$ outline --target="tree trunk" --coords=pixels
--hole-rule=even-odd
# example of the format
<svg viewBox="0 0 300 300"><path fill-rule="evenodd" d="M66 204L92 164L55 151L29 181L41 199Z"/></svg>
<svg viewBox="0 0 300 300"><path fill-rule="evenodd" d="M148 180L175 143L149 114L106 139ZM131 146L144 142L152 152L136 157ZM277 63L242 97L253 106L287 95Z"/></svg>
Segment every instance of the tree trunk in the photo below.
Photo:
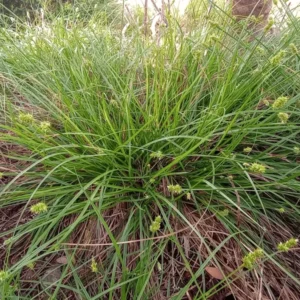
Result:
<svg viewBox="0 0 300 300"><path fill-rule="evenodd" d="M232 12L235 17L239 20L246 18L250 16L255 16L259 21L254 25L255 29L255 31L259 31L263 29L266 25L268 21L269 15L272 8L272 4L273 0L232 0Z"/></svg>

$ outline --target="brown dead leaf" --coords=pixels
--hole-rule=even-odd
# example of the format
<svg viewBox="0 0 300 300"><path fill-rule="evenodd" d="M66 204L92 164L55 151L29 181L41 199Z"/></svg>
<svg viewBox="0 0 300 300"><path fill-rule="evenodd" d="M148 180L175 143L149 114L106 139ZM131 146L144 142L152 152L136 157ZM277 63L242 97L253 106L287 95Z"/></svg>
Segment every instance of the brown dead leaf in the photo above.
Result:
<svg viewBox="0 0 300 300"><path fill-rule="evenodd" d="M205 269L208 273L211 276L216 279L220 280L224 279L224 277L222 273L218 268L214 267L206 267Z"/></svg>
<svg viewBox="0 0 300 300"><path fill-rule="evenodd" d="M68 263L68 260L66 256L63 256L56 259L56 261L57 263L62 264L64 265Z"/></svg>

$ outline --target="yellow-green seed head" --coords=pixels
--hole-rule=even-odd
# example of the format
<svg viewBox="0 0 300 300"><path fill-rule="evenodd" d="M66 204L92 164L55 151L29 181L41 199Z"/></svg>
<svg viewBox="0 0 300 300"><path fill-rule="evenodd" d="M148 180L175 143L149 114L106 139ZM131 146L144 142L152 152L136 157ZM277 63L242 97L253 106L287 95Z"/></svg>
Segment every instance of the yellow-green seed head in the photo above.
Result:
<svg viewBox="0 0 300 300"><path fill-rule="evenodd" d="M162 220L160 216L157 216L150 226L149 228L152 233L154 233L160 230L160 228Z"/></svg>
<svg viewBox="0 0 300 300"><path fill-rule="evenodd" d="M248 269L252 269L253 268L255 263L260 259L264 257L264 253L262 249L259 248L257 249L243 257L242 262L243 260L243 266Z"/></svg>
<svg viewBox="0 0 300 300"><path fill-rule="evenodd" d="M265 32L266 33L270 31L274 24L275 23L273 18L270 18L269 21L264 30Z"/></svg>
<svg viewBox="0 0 300 300"><path fill-rule="evenodd" d="M182 187L178 184L174 185L171 185L167 186L168 189L170 193L177 195L182 193L183 191Z"/></svg>
<svg viewBox="0 0 300 300"><path fill-rule="evenodd" d="M162 152L163 151L156 151L158 152L154 152L150 154L151 159L152 158L156 158L160 160L164 157L164 156Z"/></svg>
<svg viewBox="0 0 300 300"><path fill-rule="evenodd" d="M229 210L227 209L225 209L221 211L218 211L218 215L222 217L227 217L229 214Z"/></svg>
<svg viewBox="0 0 300 300"><path fill-rule="evenodd" d="M287 113L281 112L279 114L278 112L278 117L280 120L282 124L286 124L288 122L289 116Z"/></svg>
<svg viewBox="0 0 300 300"><path fill-rule="evenodd" d="M284 252L288 251L292 248L296 246L297 246L298 242L298 240L294 238L292 238L287 241L283 243L281 241L277 246L277 250L280 251L286 251Z"/></svg>
<svg viewBox="0 0 300 300"><path fill-rule="evenodd" d="M47 121L42 121L44 122L41 122L39 127L42 132L47 133L49 130L51 126L51 123Z"/></svg>
<svg viewBox="0 0 300 300"><path fill-rule="evenodd" d="M280 64L284 57L286 53L284 50L279 51L275 56L273 56L270 60L270 61L273 66L276 66L280 65Z"/></svg>
<svg viewBox="0 0 300 300"><path fill-rule="evenodd" d="M207 47L210 47L214 45L218 42L220 41L220 40L219 36L215 35L216 34L211 34L209 38L208 38L206 43L203 44Z"/></svg>
<svg viewBox="0 0 300 300"><path fill-rule="evenodd" d="M298 54L298 49L294 43L291 43L289 46L289 47L293 54L296 54L294 55Z"/></svg>
<svg viewBox="0 0 300 300"><path fill-rule="evenodd" d="M30 211L35 214L40 214L46 212L48 210L48 206L44 203L42 202L40 202L36 204L32 206L31 205Z"/></svg>
<svg viewBox="0 0 300 300"><path fill-rule="evenodd" d="M93 256L90 267L92 272L95 273L96 273L100 270L98 270L98 265L94 257Z"/></svg>
<svg viewBox="0 0 300 300"><path fill-rule="evenodd" d="M34 118L32 114L28 113L20 113L18 117L20 123L23 124L28 125L33 123L34 122Z"/></svg>
<svg viewBox="0 0 300 300"><path fill-rule="evenodd" d="M276 210L281 213L285 213L285 209L284 208L280 208Z"/></svg>
<svg viewBox="0 0 300 300"><path fill-rule="evenodd" d="M8 277L8 272L3 270L0 270L0 282L4 282Z"/></svg>
<svg viewBox="0 0 300 300"><path fill-rule="evenodd" d="M253 253L254 257L257 259L263 258L264 256L264 252L261 248L257 248Z"/></svg>
<svg viewBox="0 0 300 300"><path fill-rule="evenodd" d="M289 248L290 246L290 248L293 247L297 246L298 242L298 239L292 238L290 239L286 242Z"/></svg>
<svg viewBox="0 0 300 300"><path fill-rule="evenodd" d="M154 233L158 231L159 231L160 227L160 224L155 222L153 222L150 226L150 228L149 228L152 233Z"/></svg>
<svg viewBox="0 0 300 300"><path fill-rule="evenodd" d="M35 264L32 262L29 263L25 266L31 270L34 270Z"/></svg>
<svg viewBox="0 0 300 300"><path fill-rule="evenodd" d="M243 149L243 152L248 154L249 153L253 150L252 149L251 147L247 147Z"/></svg>
<svg viewBox="0 0 300 300"><path fill-rule="evenodd" d="M263 103L265 106L270 106L270 102L266 99L265 100L264 98Z"/></svg>
<svg viewBox="0 0 300 300"><path fill-rule="evenodd" d="M0 173L0 179L4 178L3 177L3 173L1 171Z"/></svg>
<svg viewBox="0 0 300 300"><path fill-rule="evenodd" d="M263 165L258 163L254 163L250 165L249 170L254 173L260 174L264 174L266 171L266 167Z"/></svg>
<svg viewBox="0 0 300 300"><path fill-rule="evenodd" d="M300 148L298 147L294 147L293 149L295 154L298 155L300 155Z"/></svg>
<svg viewBox="0 0 300 300"><path fill-rule="evenodd" d="M160 216L158 216L155 218L155 222L157 222L161 223L162 220Z"/></svg>
<svg viewBox="0 0 300 300"><path fill-rule="evenodd" d="M256 49L258 53L263 54L265 54L265 49L259 46L256 48Z"/></svg>
<svg viewBox="0 0 300 300"><path fill-rule="evenodd" d="M272 105L272 108L275 109L279 109L283 108L286 104L288 100L288 98L286 97L280 97L276 99Z"/></svg>

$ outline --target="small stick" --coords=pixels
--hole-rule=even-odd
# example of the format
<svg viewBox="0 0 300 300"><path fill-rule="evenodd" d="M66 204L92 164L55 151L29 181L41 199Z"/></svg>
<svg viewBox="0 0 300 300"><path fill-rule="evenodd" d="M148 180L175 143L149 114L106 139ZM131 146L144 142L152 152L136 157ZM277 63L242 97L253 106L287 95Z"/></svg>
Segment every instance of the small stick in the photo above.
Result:
<svg viewBox="0 0 300 300"><path fill-rule="evenodd" d="M156 4L154 0L151 0L152 3L157 12L161 12L160 11Z"/></svg>

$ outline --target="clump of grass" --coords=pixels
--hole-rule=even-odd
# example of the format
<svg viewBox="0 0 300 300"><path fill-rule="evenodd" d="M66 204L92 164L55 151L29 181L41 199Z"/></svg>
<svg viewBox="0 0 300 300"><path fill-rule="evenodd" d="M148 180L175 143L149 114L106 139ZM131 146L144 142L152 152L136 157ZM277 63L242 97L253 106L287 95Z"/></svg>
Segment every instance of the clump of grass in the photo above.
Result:
<svg viewBox="0 0 300 300"><path fill-rule="evenodd" d="M17 162L27 162L21 170L3 170L9 179L0 189L0 209L4 211L14 207L21 207L19 219L0 236L13 239L3 247L5 258L0 266L2 279L0 284L3 298L16 294L29 299L46 294L56 298L67 296L91 299L181 299L191 293L195 299L207 299L225 291L243 299L254 299L240 287L245 279L254 291L261 282L268 282L271 288L262 288L261 292L264 297L275 298L285 289L286 298L299 299L299 281L296 275L297 263L291 265L288 258L282 254L274 257L278 243L298 235L299 215L298 201L300 188L299 177L299 123L300 111L297 105L299 90L299 56L285 54L291 42L297 46L300 42L295 29L299 26L298 21L279 38L249 40L247 31L229 27L207 25L207 18L187 36L182 35L176 23L171 20L160 47L143 36L132 33L129 41L120 41L120 33L94 23L70 25L63 20L55 20L43 33L22 23L22 30L15 32L1 28L0 39L4 46L0 50L1 118L2 143L26 149L3 155ZM229 277L212 286L208 284L205 268L212 264ZM261 103L267 99L278 99L283 95L289 98L289 105L280 101L280 111ZM244 277L242 266L256 267L257 260L268 270ZM231 24L232 20L216 7L210 11L212 20L222 16L223 24ZM53 283L46 285L42 278L49 277L49 266L57 266L57 261L62 262L52 273ZM250 257L248 249L263 249L264 261L258 252ZM295 248L292 252L297 262L300 255ZM20 256L20 241L27 241ZM33 270L25 266L33 263ZM28 276L32 283L28 289ZM239 270L231 277L232 270ZM265 52L257 51L260 46Z"/></svg>

